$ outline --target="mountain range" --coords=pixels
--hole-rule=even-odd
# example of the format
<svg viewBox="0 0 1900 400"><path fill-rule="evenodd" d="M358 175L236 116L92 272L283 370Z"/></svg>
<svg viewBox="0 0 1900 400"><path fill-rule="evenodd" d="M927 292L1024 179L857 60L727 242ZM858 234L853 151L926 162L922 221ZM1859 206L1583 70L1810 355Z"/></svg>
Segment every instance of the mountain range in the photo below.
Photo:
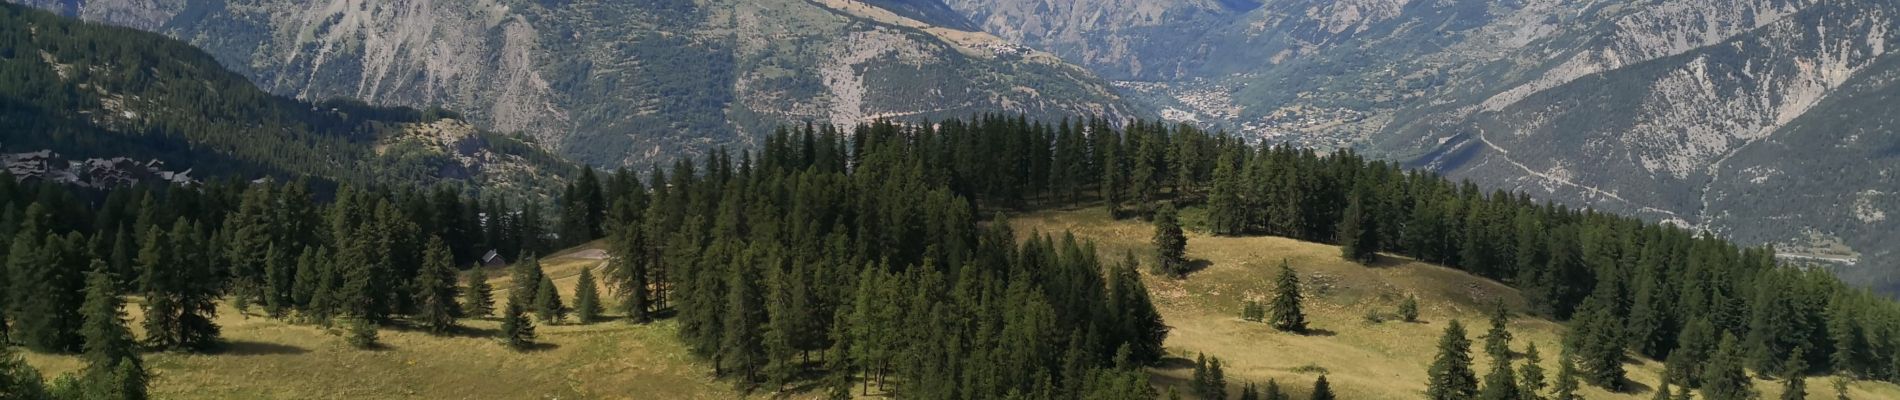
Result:
<svg viewBox="0 0 1900 400"><path fill-rule="evenodd" d="M1788 258L1823 261L1856 282L1893 289L1900 218L1899 136L1889 109L1900 69L1889 47L1900 6L1887 1L1689 0L1663 2L1527 0L765 0L543 1L15 0L70 15L163 33L195 45L272 93L305 99L356 98L375 105L440 106L461 112L484 128L525 134L557 153L598 166L636 165L724 146L746 146L777 125L824 121L843 124L884 117L922 121L983 111L1007 111L1048 119L1069 115L1156 117L1226 129L1248 138L1326 148L1351 147L1370 155L1563 203L1666 220L1749 243L1774 244Z"/></svg>

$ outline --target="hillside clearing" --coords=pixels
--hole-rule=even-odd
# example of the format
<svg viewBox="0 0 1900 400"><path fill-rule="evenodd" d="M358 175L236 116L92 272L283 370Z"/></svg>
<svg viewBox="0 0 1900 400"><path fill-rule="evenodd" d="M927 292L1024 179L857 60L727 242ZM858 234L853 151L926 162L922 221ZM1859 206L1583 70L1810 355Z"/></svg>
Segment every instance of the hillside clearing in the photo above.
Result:
<svg viewBox="0 0 1900 400"><path fill-rule="evenodd" d="M1460 319L1477 344L1488 325L1483 306L1498 298L1514 311L1512 348L1520 354L1535 342L1553 382L1564 329L1560 324L1523 314L1524 302L1515 289L1456 270L1390 256L1371 268L1343 261L1338 247L1275 237L1217 237L1189 232L1188 258L1206 266L1180 281L1150 275L1144 278L1164 319L1173 328L1165 345L1176 358L1152 370L1157 385L1177 385L1185 396L1192 373L1192 358L1201 353L1222 358L1231 393L1238 394L1240 383L1276 381L1302 399L1322 368L1337 394L1346 399L1415 399L1424 395L1427 366L1436 354L1436 343L1447 322ZM1010 220L1018 235L1069 231L1083 240L1093 240L1106 259L1118 260L1129 250L1146 264L1152 256L1152 226L1137 220L1112 221L1102 209L1030 213ZM1238 316L1245 299L1268 300L1272 277L1283 259L1300 275L1308 320L1317 333L1305 336L1280 333L1261 323L1243 321ZM1590 386L1582 393L1589 399L1650 399L1663 365L1646 359L1626 366L1638 390L1632 393L1612 393ZM1418 296L1421 323L1367 322L1368 312L1391 314L1406 296ZM1854 382L1849 394L1856 399L1900 398L1900 386L1876 382ZM1830 377L1813 377L1808 384L1811 399L1834 398ZM1768 398L1780 394L1780 382L1760 381L1757 389ZM1491 361L1474 345L1475 370L1482 376Z"/></svg>

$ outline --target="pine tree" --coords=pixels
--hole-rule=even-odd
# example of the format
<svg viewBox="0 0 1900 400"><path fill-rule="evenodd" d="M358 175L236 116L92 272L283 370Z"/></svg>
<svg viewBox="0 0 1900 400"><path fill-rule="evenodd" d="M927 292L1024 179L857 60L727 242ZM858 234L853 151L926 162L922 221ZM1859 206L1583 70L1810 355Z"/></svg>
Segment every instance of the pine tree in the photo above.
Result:
<svg viewBox="0 0 1900 400"><path fill-rule="evenodd" d="M48 400L52 399L47 390L41 374L25 361L19 353L10 346L0 346L0 397L9 400Z"/></svg>
<svg viewBox="0 0 1900 400"><path fill-rule="evenodd" d="M1501 300L1493 301L1490 319L1490 327L1485 336L1485 352L1495 361L1501 361L1508 362L1510 358L1510 352L1509 345L1512 335L1508 329L1509 311Z"/></svg>
<svg viewBox="0 0 1900 400"><path fill-rule="evenodd" d="M542 267L537 257L530 255L510 266L512 286L509 291L509 301L514 302L519 302L526 305L536 301L539 297L538 290L544 274Z"/></svg>
<svg viewBox="0 0 1900 400"><path fill-rule="evenodd" d="M525 314L524 308L520 302L510 301L504 308L502 323L500 329L501 339L510 347L517 350L525 350L532 346L535 336L533 323Z"/></svg>
<svg viewBox="0 0 1900 400"><path fill-rule="evenodd" d="M1788 359L1784 364L1784 370L1781 374L1784 381L1781 400L1805 400L1807 396L1806 385L1807 362L1805 358L1805 348L1798 347L1788 355Z"/></svg>
<svg viewBox="0 0 1900 400"><path fill-rule="evenodd" d="M1415 323L1419 321L1419 312L1417 298L1414 296L1408 296L1399 304L1397 312L1403 321Z"/></svg>
<svg viewBox="0 0 1900 400"><path fill-rule="evenodd" d="M1439 352L1429 369L1430 379L1426 398L1436 400L1457 400L1470 399L1477 395L1478 381L1471 368L1470 343L1460 322L1454 319L1447 327L1439 343Z"/></svg>
<svg viewBox="0 0 1900 400"><path fill-rule="evenodd" d="M1209 361L1208 381L1206 391L1204 398L1213 399L1227 399L1227 384L1224 371L1221 360L1216 357Z"/></svg>
<svg viewBox="0 0 1900 400"><path fill-rule="evenodd" d="M1521 392L1521 385L1517 380L1508 355L1503 358L1494 358L1492 363L1491 370L1484 378L1483 386L1479 393L1479 398L1487 400L1517 400L1522 398L1525 393Z"/></svg>
<svg viewBox="0 0 1900 400"><path fill-rule="evenodd" d="M1266 312L1265 307L1258 301L1250 299L1244 302L1241 318L1246 321L1253 322L1260 322L1264 321Z"/></svg>
<svg viewBox="0 0 1900 400"><path fill-rule="evenodd" d="M1744 370L1746 361L1742 353L1743 349L1736 338L1731 334L1724 333L1715 353L1704 367L1701 390L1705 398L1711 400L1741 400L1753 398L1756 394L1753 388L1753 383Z"/></svg>
<svg viewBox="0 0 1900 400"><path fill-rule="evenodd" d="M164 350L202 350L211 347L217 339L219 328L214 322L216 289L206 261L193 251L204 248L197 240L197 230L181 216L174 224L169 234L159 234L156 226L149 231L139 258L139 263L143 269L142 285L146 292L145 327L147 343L154 348Z"/></svg>
<svg viewBox="0 0 1900 400"><path fill-rule="evenodd" d="M463 293L464 297L461 307L468 317L483 318L490 316L494 310L494 300L491 286L487 281L487 274L485 270L478 267L470 270L465 278L467 282L466 289Z"/></svg>
<svg viewBox="0 0 1900 400"><path fill-rule="evenodd" d="M1210 397L1209 390L1211 379L1209 365L1209 360L1204 353L1198 355L1194 369L1192 373L1190 385L1191 392L1198 397Z"/></svg>
<svg viewBox="0 0 1900 400"><path fill-rule="evenodd" d="M651 321L651 301L649 287L649 265L652 258L649 254L649 243L643 226L629 221L615 221L608 239L610 258L606 272L608 287L622 298L621 305L631 321L642 324ZM637 211L631 203L618 201L614 203L615 215L634 215Z"/></svg>
<svg viewBox="0 0 1900 400"><path fill-rule="evenodd" d="M1303 333L1308 329L1306 320L1302 308L1303 297L1300 291L1297 274L1291 269L1288 261L1283 260L1276 280L1275 293L1271 306L1271 316L1270 323L1275 329L1288 332Z"/></svg>
<svg viewBox="0 0 1900 400"><path fill-rule="evenodd" d="M742 261L728 266L729 274L725 283L727 291L724 306L723 333L720 342L721 363L743 373L743 382L753 382L756 368L765 358L761 329L764 322L763 295L754 264L768 258L761 246L756 245L740 257Z"/></svg>
<svg viewBox="0 0 1900 400"><path fill-rule="evenodd" d="M1367 264L1377 261L1378 241L1377 231L1371 213L1367 210L1364 190L1355 190L1349 197L1348 204L1336 229L1337 241L1340 246L1343 258L1350 261Z"/></svg>
<svg viewBox="0 0 1900 400"><path fill-rule="evenodd" d="M599 320L602 310L598 293L597 284L591 272L591 268L583 268L579 274L574 303L575 314L579 322L583 324L590 324Z"/></svg>
<svg viewBox="0 0 1900 400"><path fill-rule="evenodd" d="M1207 214L1209 229L1214 235L1238 235L1244 232L1247 226L1247 218L1245 209L1242 203L1240 177L1236 169L1239 163L1235 152L1224 152L1218 161L1213 173L1212 189L1207 204Z"/></svg>
<svg viewBox="0 0 1900 400"><path fill-rule="evenodd" d="M377 324L368 318L360 316L353 316L349 318L347 325L346 340L352 346L361 349L373 349L380 345Z"/></svg>
<svg viewBox="0 0 1900 400"><path fill-rule="evenodd" d="M561 298L551 278L541 274L540 280L534 301L535 315L545 324L557 324L565 318L568 311Z"/></svg>
<svg viewBox="0 0 1900 400"><path fill-rule="evenodd" d="M1264 391L1263 400L1290 400L1290 396L1282 390L1276 380L1270 379Z"/></svg>
<svg viewBox="0 0 1900 400"><path fill-rule="evenodd" d="M1520 399L1525 400L1539 400L1543 398L1542 393L1546 388L1546 375L1541 365L1541 356L1535 343L1531 343L1528 347L1525 356L1525 364L1519 369Z"/></svg>
<svg viewBox="0 0 1900 400"><path fill-rule="evenodd" d="M1326 375L1322 374L1315 380L1314 388L1311 394L1311 400L1335 400L1336 396L1331 389Z"/></svg>
<svg viewBox="0 0 1900 400"><path fill-rule="evenodd" d="M1154 217L1155 234L1152 240L1157 252L1155 268L1159 272L1178 279L1186 276L1189 265L1185 255L1187 241L1178 222L1176 211L1171 204L1155 212Z"/></svg>
<svg viewBox="0 0 1900 400"><path fill-rule="evenodd" d="M123 309L123 301L117 291L116 279L110 274L108 264L95 259L92 264L95 271L88 273L85 301L81 311L84 317L84 324L81 330L84 341L83 359L96 368L116 368L117 363L126 362L140 364L135 342L127 326Z"/></svg>
<svg viewBox="0 0 1900 400"><path fill-rule="evenodd" d="M1579 400L1583 399L1577 393L1581 385L1573 355L1566 351L1560 355L1559 369L1556 377L1551 400Z"/></svg>
<svg viewBox="0 0 1900 400"><path fill-rule="evenodd" d="M431 236L424 254L424 262L415 281L421 298L416 301L421 307L421 317L431 332L437 334L447 333L456 327L456 319L461 313L459 305L453 256L445 242L438 237Z"/></svg>

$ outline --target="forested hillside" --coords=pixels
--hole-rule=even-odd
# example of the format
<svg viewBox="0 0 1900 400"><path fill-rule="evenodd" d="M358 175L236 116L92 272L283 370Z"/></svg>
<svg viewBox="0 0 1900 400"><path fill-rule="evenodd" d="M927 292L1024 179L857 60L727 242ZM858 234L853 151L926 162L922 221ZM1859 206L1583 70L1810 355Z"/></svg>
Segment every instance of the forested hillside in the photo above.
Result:
<svg viewBox="0 0 1900 400"><path fill-rule="evenodd" d="M825 128L775 133L755 156L716 152L702 164L682 161L643 177L624 170L598 180L590 170L563 190L557 236L537 233L542 213L471 205L450 192L346 190L326 206L312 201L300 185L114 191L102 204L79 200L65 188L27 183L8 190L14 244L8 253L10 338L38 351L75 351L95 345L79 326L100 317L79 315L80 272L89 269L118 276L115 287L143 293L147 347L216 349L217 328L204 323L220 297L290 321L340 325L351 342L374 347L376 325L410 326L450 335L462 315L487 315L497 304L486 285L458 286L456 267L490 246L518 251L498 336L516 348L534 350L533 324L595 319L610 307L633 323L673 318L685 344L738 387L769 391L798 387L830 393L886 393L906 397L1150 398L1155 394L1137 367L1160 359L1168 328L1155 310L1138 270L1179 277L1193 273L1193 265L1131 252L1105 263L1092 245L1069 237L1011 232L1004 223L978 223L987 215L1008 210L1103 202L1118 216L1172 221L1176 207L1187 207L1206 228L1220 235L1269 234L1340 244L1354 261L1405 255L1454 267L1520 288L1533 313L1571 323L1563 360L1575 363L1577 380L1626 391L1626 355L1668 361L1674 385L1729 391L1726 370L1745 367L1771 375L1835 374L1892 381L1900 307L1821 272L1777 263L1771 253L1624 217L1539 204L1521 195L1491 192L1341 152L1328 155L1284 147L1256 147L1191 128L1141 123L1119 132L1100 122L1051 124L996 116L926 127L868 124L847 135ZM575 243L606 236L608 265L597 278L610 292L577 292L569 300L551 287L533 255L554 245Z"/></svg>
<svg viewBox="0 0 1900 400"><path fill-rule="evenodd" d="M80 22L21 6L4 4L0 10L0 96L0 139L11 153L52 150L72 159L125 157L163 161L175 169L213 178L311 177L330 182L372 184L452 182L521 189L524 182L558 176L573 167L566 162L516 138L479 131L444 111L373 107L348 100L311 104L265 93L240 76L224 70L212 57L182 42L129 29Z"/></svg>

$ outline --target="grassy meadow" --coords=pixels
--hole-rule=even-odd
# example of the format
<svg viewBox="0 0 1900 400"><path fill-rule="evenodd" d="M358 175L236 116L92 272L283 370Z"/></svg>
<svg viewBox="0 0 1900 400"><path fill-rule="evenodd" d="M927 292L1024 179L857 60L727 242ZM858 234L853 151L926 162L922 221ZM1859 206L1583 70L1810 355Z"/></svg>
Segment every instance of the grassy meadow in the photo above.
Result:
<svg viewBox="0 0 1900 400"><path fill-rule="evenodd" d="M1496 298L1521 311L1522 299L1508 287L1454 270L1393 257L1371 267L1341 261L1337 247L1272 237L1224 238L1189 232L1188 256L1204 267L1183 280L1147 276L1147 285L1172 331L1166 344L1172 357L1150 370L1157 387L1177 386L1185 397L1196 353L1223 358L1230 384L1276 380L1300 399L1323 370L1342 399L1415 399L1421 397L1437 339L1448 321L1462 320L1475 343L1487 328L1483 306ZM347 345L338 331L264 318L255 309L244 315L226 303L218 316L228 348L213 354L146 354L148 368L156 374L151 393L161 399L643 399L815 398L820 394L741 393L729 382L713 379L710 365L692 356L676 338L673 321L638 326L616 321L591 324L537 325L541 349L513 352L493 337L500 323L494 317L464 320L463 334L441 337L405 328L382 328L380 350L358 350ZM1118 260L1128 250L1147 258L1152 227L1139 221L1112 221L1099 209L1032 213L1011 219L1020 238L1035 232L1072 231L1081 239L1094 241L1107 260ZM1245 299L1267 300L1273 276L1283 259L1300 274L1312 335L1279 334L1263 324L1240 320L1239 312ZM1520 314L1511 324L1517 352L1536 342L1547 369L1554 378L1563 326ZM602 267L598 243L557 254L541 261L570 305L580 269ZM1628 368L1639 391L1618 394L1587 387L1585 397L1593 399L1649 399L1662 366L1644 359ZM50 378L81 367L74 356L28 353L25 358ZM1392 313L1405 296L1418 296L1421 318L1419 323L1367 321L1368 313ZM1849 387L1854 399L1900 399L1900 386L1857 381ZM1833 399L1831 378L1817 377L1808 382L1812 399ZM511 282L504 270L488 271L497 299L506 299ZM1779 382L1760 382L1764 397L1779 395ZM1477 371L1487 371L1489 362L1474 345ZM128 307L138 335L138 307Z"/></svg>

